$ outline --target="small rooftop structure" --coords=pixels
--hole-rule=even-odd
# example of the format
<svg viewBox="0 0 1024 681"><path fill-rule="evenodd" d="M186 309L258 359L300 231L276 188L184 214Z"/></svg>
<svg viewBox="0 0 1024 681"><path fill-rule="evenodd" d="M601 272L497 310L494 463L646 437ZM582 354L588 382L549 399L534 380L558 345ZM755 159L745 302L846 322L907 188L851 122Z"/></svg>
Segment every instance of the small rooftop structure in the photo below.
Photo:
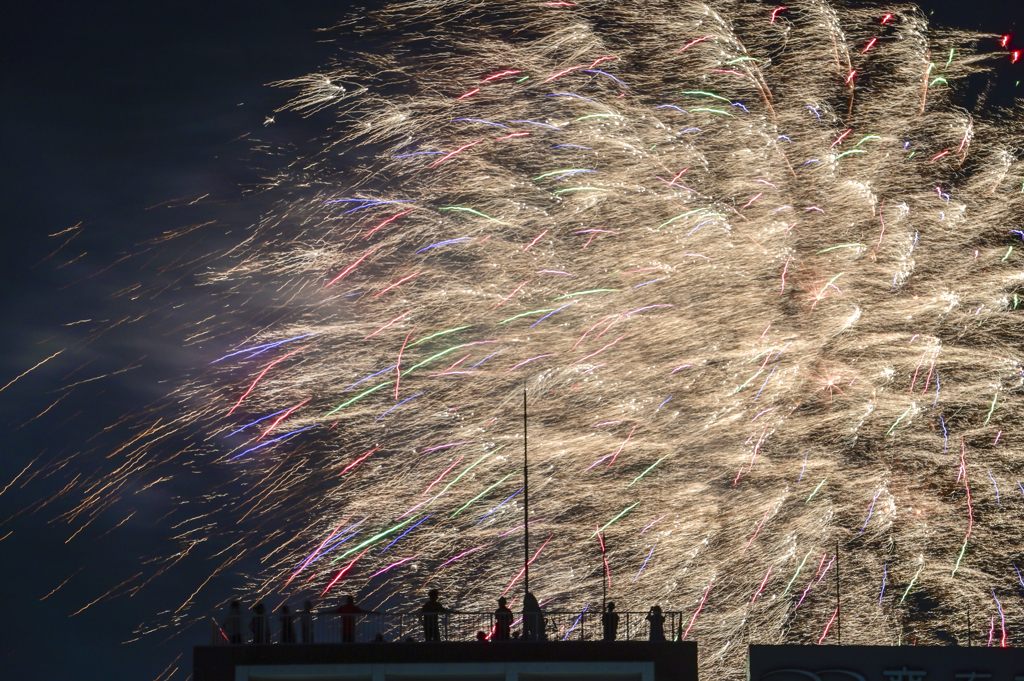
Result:
<svg viewBox="0 0 1024 681"><path fill-rule="evenodd" d="M875 681L955 681L962 679L1001 681L1024 681L1024 649L989 647L931 646L751 645L748 652L747 667L747 681Z"/></svg>

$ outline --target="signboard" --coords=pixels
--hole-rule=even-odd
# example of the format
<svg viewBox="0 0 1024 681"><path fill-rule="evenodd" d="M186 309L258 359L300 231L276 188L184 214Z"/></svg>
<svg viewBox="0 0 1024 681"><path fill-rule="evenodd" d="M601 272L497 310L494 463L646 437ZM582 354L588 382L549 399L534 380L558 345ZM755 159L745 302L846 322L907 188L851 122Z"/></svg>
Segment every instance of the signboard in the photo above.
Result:
<svg viewBox="0 0 1024 681"><path fill-rule="evenodd" d="M747 663L747 681L956 681L963 679L970 681L1024 681L1024 649L974 648L951 646L806 646L790 645L776 646L752 645L749 649Z"/></svg>

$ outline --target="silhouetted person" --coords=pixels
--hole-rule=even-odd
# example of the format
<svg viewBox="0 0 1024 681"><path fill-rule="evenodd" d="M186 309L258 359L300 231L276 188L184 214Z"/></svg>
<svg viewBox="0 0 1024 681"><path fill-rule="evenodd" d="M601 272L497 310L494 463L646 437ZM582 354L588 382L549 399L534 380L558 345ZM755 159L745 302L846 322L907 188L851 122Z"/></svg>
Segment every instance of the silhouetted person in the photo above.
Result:
<svg viewBox="0 0 1024 681"><path fill-rule="evenodd" d="M280 610L279 619L281 630L280 641L282 644L291 643L296 643L296 636L294 624L295 616L290 614L289 606L283 604Z"/></svg>
<svg viewBox="0 0 1024 681"><path fill-rule="evenodd" d="M266 610L264 605L260 602L253 607L253 610L256 614L251 618L249 627L253 635L253 644L268 644L270 637L269 623L265 614Z"/></svg>
<svg viewBox="0 0 1024 681"><path fill-rule="evenodd" d="M421 619L424 631L424 635L425 641L440 641L439 614L449 612L439 601L439 592L435 589L431 589L428 594L429 600L421 607Z"/></svg>
<svg viewBox="0 0 1024 681"><path fill-rule="evenodd" d="M619 623L619 615L614 612L615 605L612 601L606 604L606 610L602 616L603 636L603 641L612 641L616 640Z"/></svg>
<svg viewBox="0 0 1024 681"><path fill-rule="evenodd" d="M304 604L304 610L300 612L299 618L303 641L305 643L312 643L314 639L313 634L313 611L311 601L306 600Z"/></svg>
<svg viewBox="0 0 1024 681"><path fill-rule="evenodd" d="M664 627L665 617L662 613L660 606L654 604L645 618L650 624L650 632L649 641L665 641Z"/></svg>
<svg viewBox="0 0 1024 681"><path fill-rule="evenodd" d="M523 625L524 633L523 638L529 641L544 640L544 620L541 608L534 594L527 592L524 598L523 611Z"/></svg>
<svg viewBox="0 0 1024 681"><path fill-rule="evenodd" d="M478 631L476 635L476 641L482 643L487 643L488 641L486 632L482 631Z"/></svg>
<svg viewBox="0 0 1024 681"><path fill-rule="evenodd" d="M223 625L223 631L230 644L239 644L243 643L242 632L242 617L240 609L240 604L238 600L231 602L229 613L225 619Z"/></svg>
<svg viewBox="0 0 1024 681"><path fill-rule="evenodd" d="M342 614L341 621L341 628L342 642L346 643L350 642L354 642L356 629L355 614L369 612L364 610L355 604L353 596L346 596L346 602L333 612Z"/></svg>
<svg viewBox="0 0 1024 681"><path fill-rule="evenodd" d="M510 638L511 627L514 617L512 612L507 606L507 599L503 596L498 599L498 607L495 612L495 631L492 640L499 641L508 641Z"/></svg>

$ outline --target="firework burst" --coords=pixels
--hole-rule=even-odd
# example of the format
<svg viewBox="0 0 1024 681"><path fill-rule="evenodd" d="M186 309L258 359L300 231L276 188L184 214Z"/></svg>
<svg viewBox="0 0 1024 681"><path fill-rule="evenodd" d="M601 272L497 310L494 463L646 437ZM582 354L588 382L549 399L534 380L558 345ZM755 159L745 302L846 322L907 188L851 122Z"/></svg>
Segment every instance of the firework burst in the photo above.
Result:
<svg viewBox="0 0 1024 681"><path fill-rule="evenodd" d="M157 453L170 435L188 438L204 469L228 470L235 480L230 495L210 494L208 512L248 532L218 571L250 553L264 561L248 593L327 594L342 587L383 608L407 608L424 588L441 588L458 610L488 609L521 569L521 394L529 392L533 550L533 589L559 609L581 611L599 595L607 570L619 609L645 610L652 603L694 615L686 636L700 640L704 671L739 679L742 643L817 642L829 633L837 545L842 555L844 643L895 642L911 631L920 643L964 639L966 608L996 611L990 592L1003 594L1008 619L1021 618L1013 553L1020 546L1021 480L1021 312L1022 130L1012 119L971 114L954 105L955 87L995 58L977 47L992 36L932 32L917 8L842 9L814 0L778 7L736 2L506 2L496 6L419 1L371 12L341 29L382 46L371 54L348 52L332 70L280 84L298 90L285 109L332 121L325 145L268 182L283 198L204 281L244 329L204 321L195 332L206 348L234 344L173 396L185 413L160 423L116 456L135 476L175 465Z"/></svg>

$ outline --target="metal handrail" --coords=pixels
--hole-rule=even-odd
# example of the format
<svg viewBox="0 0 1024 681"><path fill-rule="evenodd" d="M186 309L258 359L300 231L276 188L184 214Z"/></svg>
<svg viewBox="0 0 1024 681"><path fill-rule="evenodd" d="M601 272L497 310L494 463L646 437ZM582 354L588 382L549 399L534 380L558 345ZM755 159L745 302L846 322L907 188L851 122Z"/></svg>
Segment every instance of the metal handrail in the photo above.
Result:
<svg viewBox="0 0 1024 681"><path fill-rule="evenodd" d="M282 644L423 642L429 632L433 641L448 642L483 640L483 642L501 642L502 634L496 627L497 618L494 612L392 613L366 613L350 614L325 611L307 613L300 610L285 617L278 614L264 615L266 643ZM537 626L525 626L523 613L513 613L507 641L606 641L603 613L587 609L582 612L543 611ZM652 641L648 612L618 612L618 626L613 641ZM681 611L662 612L664 638L655 640L678 641L687 623ZM252 643L259 626L251 626L256 618L250 615L241 620L241 643ZM210 645L230 645L230 639L225 627L213 620ZM294 635L288 634L288 620Z"/></svg>

